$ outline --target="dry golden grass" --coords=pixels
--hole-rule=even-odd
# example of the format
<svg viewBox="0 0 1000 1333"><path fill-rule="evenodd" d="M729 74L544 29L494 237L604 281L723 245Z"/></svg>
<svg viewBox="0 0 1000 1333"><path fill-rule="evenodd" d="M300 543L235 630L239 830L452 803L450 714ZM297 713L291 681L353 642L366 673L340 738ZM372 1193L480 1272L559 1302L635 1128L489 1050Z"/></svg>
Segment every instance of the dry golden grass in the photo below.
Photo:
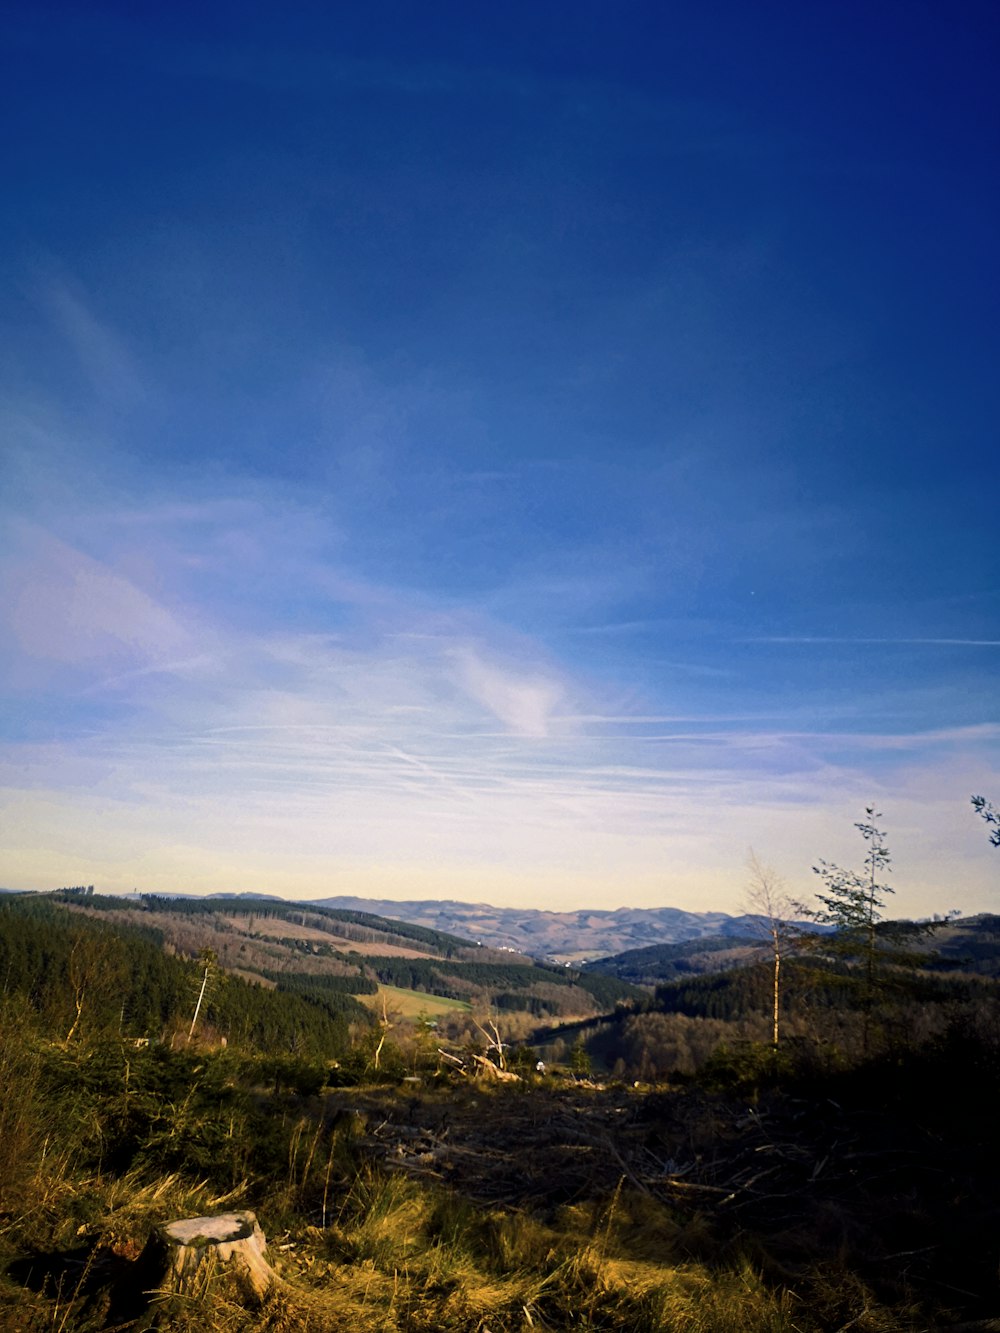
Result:
<svg viewBox="0 0 1000 1333"><path fill-rule="evenodd" d="M86 1079L98 1080L100 1061L82 1054L63 1102L53 1109L38 1061L49 1047L32 1045L10 1024L0 1034L0 1069L18 1093L0 1097L0 1226L0 1329L27 1333L108 1333L154 1326L163 1333L312 1333L340 1329L369 1333L504 1333L508 1330L627 1330L631 1333L900 1333L947 1326L907 1307L914 1285L874 1286L879 1270L839 1241L862 1216L838 1196L780 1232L726 1229L706 1209L681 1203L643 1175L635 1155L676 1145L692 1160L760 1147L744 1106L698 1096L635 1096L630 1092L541 1083L504 1090L446 1083L428 1091L346 1088L317 1097L264 1094L258 1087L234 1102L236 1063L218 1057L217 1102L192 1100L210 1059L151 1062L145 1084L119 1080L114 1063L88 1093ZM138 1260L151 1229L163 1221L248 1206L258 1213L281 1284L260 1302L232 1271L206 1271L188 1294L141 1295ZM119 1115L139 1097L150 1114L140 1169L106 1168ZM769 1125L768 1160L784 1160L777 1147L797 1145L784 1131L800 1123L803 1103L795 1102L768 1121L758 1106L754 1123ZM240 1150L222 1171L219 1156L235 1143ZM188 1166L157 1174L164 1159ZM445 1179L449 1150L457 1169Z"/></svg>
<svg viewBox="0 0 1000 1333"><path fill-rule="evenodd" d="M244 1187L223 1195L170 1174L154 1181L132 1176L49 1183L45 1195L52 1219L78 1217L84 1195L93 1220L61 1240L80 1247L87 1260L32 1288L0 1281L0 1327L30 1333L105 1333L154 1327L164 1333L319 1333L339 1329L370 1333L505 1333L509 1330L626 1330L633 1333L811 1333L848 1326L860 1333L900 1333L921 1327L879 1307L864 1286L848 1275L826 1282L817 1274L805 1274L798 1296L784 1286L771 1287L746 1258L700 1264L684 1253L689 1234L663 1205L621 1183L610 1198L565 1206L546 1222L513 1208L477 1208L448 1189L361 1165L341 1187L326 1228L292 1220L289 1229L270 1235L269 1255L282 1283L259 1301L233 1271L208 1270L184 1297L161 1291L139 1310L116 1306L117 1295L153 1226L173 1217L197 1215L247 1203ZM269 1224L268 1201L257 1204L266 1231Z"/></svg>
<svg viewBox="0 0 1000 1333"><path fill-rule="evenodd" d="M253 921L252 931L253 935L276 939L291 939L333 944L340 948L348 942L327 932L304 924L278 918L260 918ZM250 934L247 916L232 915L220 918L224 923L243 934Z"/></svg>

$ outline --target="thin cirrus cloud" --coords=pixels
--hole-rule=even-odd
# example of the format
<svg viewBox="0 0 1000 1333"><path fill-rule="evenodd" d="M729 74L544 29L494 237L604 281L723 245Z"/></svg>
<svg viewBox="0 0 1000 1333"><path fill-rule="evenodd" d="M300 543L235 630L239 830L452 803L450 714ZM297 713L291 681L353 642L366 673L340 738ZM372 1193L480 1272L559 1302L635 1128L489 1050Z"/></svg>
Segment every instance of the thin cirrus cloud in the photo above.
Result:
<svg viewBox="0 0 1000 1333"><path fill-rule="evenodd" d="M141 403L148 395L148 386L130 349L108 322L100 318L86 295L64 279L49 271L40 276L29 292L47 314L99 398L130 404Z"/></svg>
<svg viewBox="0 0 1000 1333"><path fill-rule="evenodd" d="M833 644L922 646L985 647L1000 647L1000 639L981 638L931 637L873 637L798 635L786 636L759 636L747 639L746 642L784 644L809 644L824 645Z"/></svg>
<svg viewBox="0 0 1000 1333"><path fill-rule="evenodd" d="M564 692L555 680L512 672L484 659L475 648L465 647L452 650L458 679L471 698L485 707L515 734L526 737L544 738L549 735L553 713Z"/></svg>
<svg viewBox="0 0 1000 1333"><path fill-rule="evenodd" d="M20 530L17 557L7 565L4 577L9 613L9 631L22 659L32 662L127 664L146 669L191 653L197 641L177 618L133 582L41 528L24 523Z"/></svg>
<svg viewBox="0 0 1000 1333"><path fill-rule="evenodd" d="M553 901L603 903L616 884L635 899L689 902L723 901L733 841L780 840L788 855L816 855L820 808L857 806L882 791L915 786L925 763L949 764L958 752L977 751L980 779L999 730L994 726L872 733L792 727L738 712L672 713L608 709L599 683L469 606L407 600L406 593L317 566L313 623L332 587L350 615L338 631L301 630L283 623L282 597L312 566L302 547L274 553L285 580L252 626L198 600L199 566L191 561L192 519L205 549L265 521L254 501L167 504L143 515L142 527L159 583L173 588L169 608L117 567L133 560L134 509L102 524L103 560L33 525L21 526L16 565L22 596L8 603L16 663L7 688L41 719L46 700L28 699L31 670L50 662L79 673L78 723L56 738L30 735L10 748L7 797L18 828L11 853L22 874L57 876L75 836L85 848L95 841L82 825L97 819L124 848L122 868L103 867L112 884L136 877L161 888L180 873L196 885L321 892L342 884L405 896L437 874L438 892L469 893L469 879L514 901L540 875ZM876 781L861 781L853 765L860 753L890 765ZM726 825L725 847L703 847L707 828ZM165 848L162 862L126 850L152 844ZM103 698L120 710L96 719L89 709ZM943 821L925 809L912 823Z"/></svg>
<svg viewBox="0 0 1000 1333"><path fill-rule="evenodd" d="M467 896L480 876L507 900L537 901L537 888L604 906L612 890L628 900L720 903L737 891L745 843L772 843L805 867L823 845L821 811L839 811L846 822L872 797L895 800L929 767L954 768L957 792L937 792L912 826L946 827L966 787L991 789L993 732L986 726L858 726L862 708L815 701L799 679L785 694L754 691L733 640L786 644L796 636L742 636L702 611L631 617L615 611L642 595L650 571L582 550L575 574L573 545L562 543L552 560L538 541L486 592L412 584L397 560L369 574L379 491L355 476L336 501L289 481L263 484L237 471L222 490L169 485L162 474L80 446L66 436L55 469L41 455L24 466L19 519L9 525L5 582L10 694L21 724L8 769L9 799L17 812L19 873L26 884L59 878L60 846L89 845L94 819L124 848L167 848L161 863L133 849L116 871L93 852L91 878L141 877L164 888L181 872L199 886L322 892L349 870L352 887L405 897L436 874L439 891ZM602 661L601 644L648 631L651 650L619 661ZM371 375L352 373L351 416L371 421L365 402L379 390ZM395 449L377 430L372 442L382 473ZM406 534L411 545L422 540L417 512ZM491 482L507 484L523 472L513 467ZM671 641L682 643L691 660L671 656ZM49 716L59 701L58 734Z"/></svg>

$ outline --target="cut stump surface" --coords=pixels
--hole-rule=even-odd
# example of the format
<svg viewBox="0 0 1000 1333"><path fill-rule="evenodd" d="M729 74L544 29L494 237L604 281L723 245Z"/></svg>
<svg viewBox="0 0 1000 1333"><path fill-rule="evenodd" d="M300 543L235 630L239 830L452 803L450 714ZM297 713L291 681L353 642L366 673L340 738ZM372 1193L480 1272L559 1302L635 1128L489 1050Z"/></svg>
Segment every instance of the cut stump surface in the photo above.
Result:
<svg viewBox="0 0 1000 1333"><path fill-rule="evenodd" d="M279 1280L265 1258L266 1240L254 1213L247 1210L180 1220L160 1226L153 1243L166 1257L166 1284L181 1294L188 1290L194 1278L206 1263L221 1263L232 1264L242 1270L257 1295L261 1295Z"/></svg>

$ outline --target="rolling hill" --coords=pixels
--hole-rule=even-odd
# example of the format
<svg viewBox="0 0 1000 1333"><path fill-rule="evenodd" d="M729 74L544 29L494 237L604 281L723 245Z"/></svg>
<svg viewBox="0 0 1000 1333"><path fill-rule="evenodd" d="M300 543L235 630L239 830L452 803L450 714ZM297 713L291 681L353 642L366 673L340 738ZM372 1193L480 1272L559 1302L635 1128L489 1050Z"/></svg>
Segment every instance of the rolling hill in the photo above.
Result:
<svg viewBox="0 0 1000 1333"><path fill-rule="evenodd" d="M517 908L502 908L483 903L473 904L449 900L404 901L372 900L347 895L316 900L330 909L373 912L439 931L454 932L496 949L508 949L548 961L575 964L652 945L660 945L713 936L744 936L752 932L753 917L732 915L718 911L693 912L670 907L650 908L585 909L564 912Z"/></svg>
<svg viewBox="0 0 1000 1333"><path fill-rule="evenodd" d="M510 950L495 950L441 930L362 911L267 898L231 896L206 899L144 895L117 898L77 890L45 895L26 895L28 900L49 904L69 914L123 928L138 928L172 954L191 960L209 949L223 970L253 985L298 994L328 1009L345 1010L346 997L372 995L382 987L445 999L539 1019L592 1015L613 1010L618 1000L638 998L642 992L619 978L548 963Z"/></svg>

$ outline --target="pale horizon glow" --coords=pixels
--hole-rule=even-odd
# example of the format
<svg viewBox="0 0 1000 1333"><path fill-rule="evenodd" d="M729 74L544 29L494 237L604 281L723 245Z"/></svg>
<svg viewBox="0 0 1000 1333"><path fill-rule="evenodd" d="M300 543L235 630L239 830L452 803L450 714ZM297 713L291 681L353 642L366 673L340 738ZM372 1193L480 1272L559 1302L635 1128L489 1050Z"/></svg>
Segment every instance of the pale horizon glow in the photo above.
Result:
<svg viewBox="0 0 1000 1333"><path fill-rule="evenodd" d="M995 496L997 191L980 101L997 106L990 45L968 20L922 14L904 32L873 13L863 43L836 7L779 5L769 17L723 2L719 17L581 6L569 27L547 8L515 4L502 13L396 14L397 33L358 11L282 20L252 2L239 20L94 10L86 26L16 5L6 33L19 131L5 147L4 304L0 314L0 887L30 890L93 882L100 892L266 892L288 897L436 898L558 910L650 905L741 912L750 846L802 900L815 893L817 860L859 866L864 848L853 826L870 804L883 812L899 915L1000 910L1000 858L968 802L974 792L1000 802L1000 589Z"/></svg>

